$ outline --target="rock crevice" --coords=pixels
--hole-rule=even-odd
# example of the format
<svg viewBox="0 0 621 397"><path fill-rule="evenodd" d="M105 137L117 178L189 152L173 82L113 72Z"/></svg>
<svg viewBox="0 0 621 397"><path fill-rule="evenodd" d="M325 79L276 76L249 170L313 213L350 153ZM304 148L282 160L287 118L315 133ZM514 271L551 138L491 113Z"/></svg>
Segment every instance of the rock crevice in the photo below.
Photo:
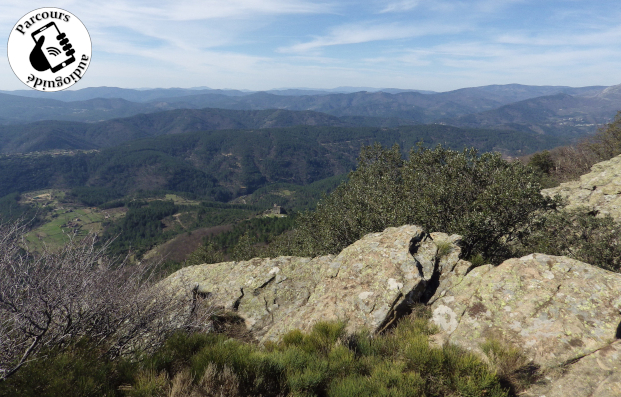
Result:
<svg viewBox="0 0 621 397"><path fill-rule="evenodd" d="M330 255L314 258L284 257L194 266L182 269L163 281L181 289L191 287L214 306L236 311L254 337L261 342L278 339L293 328L308 331L319 321L341 320L347 322L348 332L364 329L379 333L389 328L417 302L426 302L432 313L431 321L441 330L434 338L435 343L452 343L483 356L481 345L491 339L517 347L530 359L533 368L539 368L547 378L530 389L524 396L604 397L621 395L621 313L621 275L570 258L538 254L508 260L497 266L487 265L476 267L460 258L460 236L425 232L420 227L407 225L367 235L335 256Z"/></svg>
<svg viewBox="0 0 621 397"><path fill-rule="evenodd" d="M210 296L210 301L214 306L236 311L244 319L249 330L261 341L277 339L291 329L309 330L315 322L327 320L342 320L347 322L350 331L366 328L375 332L385 329L399 317L409 312L413 303L430 299L434 292L443 269L452 269L460 259L459 236L440 233L427 233L417 226L406 225L398 228L388 228L383 232L370 234L345 249L338 255L313 258L282 257L270 259L257 258L247 261L194 266L182 269L168 278L167 282L182 284L187 280L199 285L198 290ZM445 240L449 253L439 258L436 242Z"/></svg>

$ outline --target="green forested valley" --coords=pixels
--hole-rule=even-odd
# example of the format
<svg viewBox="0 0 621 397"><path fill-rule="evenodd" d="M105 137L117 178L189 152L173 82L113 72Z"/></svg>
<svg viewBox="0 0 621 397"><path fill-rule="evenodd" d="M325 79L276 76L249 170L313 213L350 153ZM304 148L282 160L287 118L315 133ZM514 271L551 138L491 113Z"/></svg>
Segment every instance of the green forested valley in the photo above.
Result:
<svg viewBox="0 0 621 397"><path fill-rule="evenodd" d="M429 146L443 144L456 149L472 146L481 151L499 151L509 155L519 155L560 145L564 139L512 131L467 129L438 125L424 125L393 128L329 127L302 126L270 129L204 131L137 140L99 151L66 151L62 153L31 153L0 156L0 169L6 170L0 176L0 196L12 193L48 188L71 188L81 186L103 187L120 195L143 190L167 190L191 193L221 201L227 201L272 183L290 183L302 185L350 171L361 147L376 142L386 145L400 144L405 152L419 142Z"/></svg>

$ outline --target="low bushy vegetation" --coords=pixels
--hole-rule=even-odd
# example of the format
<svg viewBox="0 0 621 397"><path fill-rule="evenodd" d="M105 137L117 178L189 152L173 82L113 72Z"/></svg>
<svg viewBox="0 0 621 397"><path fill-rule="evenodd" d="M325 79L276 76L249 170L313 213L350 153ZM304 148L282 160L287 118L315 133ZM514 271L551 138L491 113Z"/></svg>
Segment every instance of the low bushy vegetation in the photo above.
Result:
<svg viewBox="0 0 621 397"><path fill-rule="evenodd" d="M579 209L542 212L529 227L520 232L519 244L515 247L514 256L536 252L567 256L612 271L621 271L621 244L620 237L621 224L609 216L600 216L585 208ZM536 153L528 158L528 165L539 173L544 187L552 187L567 181L577 179L582 175L588 173L594 164L610 159L621 154L621 112L619 112L613 121L600 130L594 135L585 139L574 146L562 147Z"/></svg>
<svg viewBox="0 0 621 397"><path fill-rule="evenodd" d="M0 384L0 396L13 397L33 397L37 396L56 397L102 397L123 396L119 388L134 382L135 373L138 369L138 364L125 357L119 357L113 360L108 357L94 341L85 338L64 348L57 347L45 349L37 359L30 362L14 375Z"/></svg>
<svg viewBox="0 0 621 397"><path fill-rule="evenodd" d="M612 271L620 272L621 268L621 225L609 216L597 217L587 209L575 209L573 210L551 211L537 218L530 228L521 233L520 242L516 250L516 256L526 255L534 252L566 256Z"/></svg>
<svg viewBox="0 0 621 397"><path fill-rule="evenodd" d="M344 323L317 323L309 334L292 330L279 341L261 346L229 338L222 334L175 334L155 354L138 356L131 360L95 360L88 353L93 347L86 340L62 352L51 351L48 357L25 368L20 374L0 385L0 394L18 396L158 396L175 397L208 396L228 397L241 396L448 396L509 396L512 392L507 376L496 374L499 367L511 375L526 362L515 365L518 354L494 345L494 364L486 363L472 354L454 346L432 347L428 338L435 330L427 323L427 318L412 316L403 320L392 330L383 335L374 336L367 332L347 335Z"/></svg>
<svg viewBox="0 0 621 397"><path fill-rule="evenodd" d="M473 149L455 151L439 146L431 150L420 146L411 151L408 159L403 160L398 145L388 150L376 145L364 149L361 153L357 169L349 175L349 179L319 203L316 210L302 215L296 231L279 241L277 252L291 255L312 256L337 253L366 234L381 231L388 227L409 224L420 225L430 232L438 231L461 234L464 238L463 251L467 257L480 254L488 260L497 262L511 254L510 244L517 238L519 231L529 225L535 213L556 206L557 201L541 196L540 178L536 171L517 162L504 161L498 153L479 154Z"/></svg>

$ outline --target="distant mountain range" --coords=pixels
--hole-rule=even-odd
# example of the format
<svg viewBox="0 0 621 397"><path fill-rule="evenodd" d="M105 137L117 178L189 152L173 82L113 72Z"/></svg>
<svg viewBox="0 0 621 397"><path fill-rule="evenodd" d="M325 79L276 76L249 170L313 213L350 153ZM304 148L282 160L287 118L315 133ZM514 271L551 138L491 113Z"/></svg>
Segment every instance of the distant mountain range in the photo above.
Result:
<svg viewBox="0 0 621 397"><path fill-rule="evenodd" d="M621 107L620 86L606 87L598 86L577 88L558 86L529 86L512 84L467 88L441 93L394 90L346 93L309 92L302 90L274 90L270 92L250 92L229 90L193 89L164 89L138 90L104 87L54 93L41 93L33 91L18 91L0 95L0 124L17 124L45 120L59 120L93 122L176 109L194 109L213 108L237 110L253 110L276 109L322 112L337 117L370 117L387 118L404 125L436 123L477 128L512 129L541 133L550 133L574 138L594 131L596 127L609 121ZM46 94L53 94L54 99L39 97Z"/></svg>
<svg viewBox="0 0 621 397"><path fill-rule="evenodd" d="M595 131L596 128L610 121L617 111L621 111L621 84L607 88L596 95L585 96L562 93L534 98L506 105L499 108L479 113L466 115L451 119L443 120L442 124L464 127L481 128L509 129L561 136L582 136Z"/></svg>
<svg viewBox="0 0 621 397"><path fill-rule="evenodd" d="M472 92L482 92L500 98L504 98L507 103L535 97L563 93L574 95L587 95L602 91L607 86L596 86L577 88L565 86L531 86L516 84L494 85L466 88L442 93L426 90L362 87L339 87L332 89L287 88L262 91L222 89L212 89L207 87L183 88L127 89L115 87L91 87L78 90L69 90L54 92L43 92L32 90L0 91L0 93L36 98L54 99L64 101L81 101L99 98L119 98L134 102L146 102L168 98L209 94L218 94L230 96L243 96L261 92L277 95L290 96L344 94L363 92L382 92L393 94L408 92L415 92L425 94L443 94L456 93L468 95Z"/></svg>
<svg viewBox="0 0 621 397"><path fill-rule="evenodd" d="M340 87L341 92L290 89L255 92L201 88L136 90L104 87L54 93L22 92L0 93L0 195L52 187L102 186L122 195L140 190L162 190L186 192L219 200L228 200L277 183L304 185L350 171L362 146L378 142L388 147L398 142L405 151L420 142L428 146L442 144L455 149L474 147L482 151L497 151L510 156L517 156L570 143L610 121L621 107L621 85L609 87L589 87L529 86L513 84L468 88L440 93L393 89L351 92L356 88Z"/></svg>
<svg viewBox="0 0 621 397"><path fill-rule="evenodd" d="M69 90L53 92L43 92L32 90L0 91L0 93L36 98L54 99L64 101L81 101L99 98L118 98L136 102L146 102L159 99L205 94L220 94L230 96L238 96L249 95L259 91L222 89L213 89L206 87L186 88L126 89L115 87L90 87L78 90ZM368 87L336 87L338 88L321 90L306 88L288 88L269 90L265 92L277 95L291 96L310 95L326 95L338 93L371 92L385 92L389 93L416 92L431 94L436 92L425 90L413 90L389 88L380 89Z"/></svg>
<svg viewBox="0 0 621 397"><path fill-rule="evenodd" d="M32 90L0 91L0 93L35 98L53 99L66 102L83 101L100 98L107 99L115 98L135 102L147 102L151 100L210 93L232 96L241 96L250 94L253 91L227 90L216 90L208 88L187 89L181 88L170 88L166 89L162 88L138 90L139 89L127 89L115 87L91 87L78 90L68 90L53 92L44 92Z"/></svg>

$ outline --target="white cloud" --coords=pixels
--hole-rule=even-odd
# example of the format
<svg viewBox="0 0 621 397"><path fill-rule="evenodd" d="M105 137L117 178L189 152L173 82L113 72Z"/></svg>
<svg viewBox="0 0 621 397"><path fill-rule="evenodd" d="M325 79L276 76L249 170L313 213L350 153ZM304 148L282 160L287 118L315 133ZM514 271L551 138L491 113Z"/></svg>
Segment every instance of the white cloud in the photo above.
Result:
<svg viewBox="0 0 621 397"><path fill-rule="evenodd" d="M420 0L402 0L402 1L390 3L384 8L379 13L384 13L399 12L408 11L415 8L420 4Z"/></svg>
<svg viewBox="0 0 621 397"><path fill-rule="evenodd" d="M343 25L333 29L330 34L315 39L307 42L280 48L279 51L285 53L301 53L329 46L349 44L356 44L375 41L390 40L400 39L442 34L455 33L465 30L465 26L461 25L412 24L410 25L392 23L375 25L367 24L357 24Z"/></svg>
<svg viewBox="0 0 621 397"><path fill-rule="evenodd" d="M496 41L500 43L525 45L532 46L557 46L561 45L580 46L598 46L614 45L621 42L621 26L615 26L610 28L602 27L595 29L589 29L580 33L576 33L570 29L564 32L557 32L545 34L529 34L522 32L516 32L499 36Z"/></svg>
<svg viewBox="0 0 621 397"><path fill-rule="evenodd" d="M130 21L134 18L173 21L209 20L218 19L252 19L268 15L302 14L323 13L332 9L332 5L300 0L210 0L172 1L168 0L150 1L111 0L103 8L100 3L91 2L80 7L91 14L96 15L101 19L106 19L112 17Z"/></svg>
<svg viewBox="0 0 621 397"><path fill-rule="evenodd" d="M379 13L393 13L404 12L416 9L423 9L432 11L438 13L459 13L463 16L469 15L474 11L479 14L484 13L488 14L498 12L516 3L525 3L529 0L471 0L467 1L463 0L399 0L401 1L391 2L379 11Z"/></svg>

